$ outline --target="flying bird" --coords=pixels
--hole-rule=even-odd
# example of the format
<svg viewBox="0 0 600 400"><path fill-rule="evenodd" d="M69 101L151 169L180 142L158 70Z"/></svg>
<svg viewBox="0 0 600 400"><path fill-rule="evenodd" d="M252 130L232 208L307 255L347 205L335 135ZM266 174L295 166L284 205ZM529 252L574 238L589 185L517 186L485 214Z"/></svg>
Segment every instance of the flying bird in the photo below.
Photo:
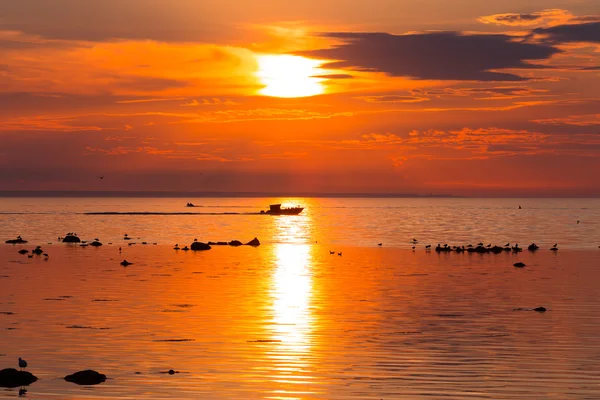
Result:
<svg viewBox="0 0 600 400"><path fill-rule="evenodd" d="M104 176L99 176L98 178L102 180L104 179Z"/></svg>

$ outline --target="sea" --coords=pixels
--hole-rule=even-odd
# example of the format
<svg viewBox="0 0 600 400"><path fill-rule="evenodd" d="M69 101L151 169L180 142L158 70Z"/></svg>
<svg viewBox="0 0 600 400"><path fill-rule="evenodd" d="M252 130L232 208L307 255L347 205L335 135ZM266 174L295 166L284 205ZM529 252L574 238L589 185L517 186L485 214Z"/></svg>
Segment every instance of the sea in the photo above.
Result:
<svg viewBox="0 0 600 400"><path fill-rule="evenodd" d="M0 198L0 238L24 235L36 242L56 242L57 238L69 232L77 233L83 240L99 238L104 242L116 242L126 234L140 240L165 244L186 243L196 238L201 241L239 240L246 241L256 237L264 243L330 243L336 245L371 247L382 243L387 247L412 247L415 238L419 243L461 245L482 243L503 245L507 243L526 245L533 243L550 248L553 244L572 249L597 249L600 244L600 199L484 199L462 198L209 198L192 199L170 198L39 198ZM298 216L278 216L260 215L260 211L277 202L287 206L300 206L306 209ZM197 206L193 208L185 207L188 201Z"/></svg>
<svg viewBox="0 0 600 400"><path fill-rule="evenodd" d="M21 356L38 380L27 387L0 387L0 398L75 399L407 399L600 399L600 199L360 198L37 198L0 198L0 369L17 368ZM426 249L427 244L458 246L480 243L526 247L535 242L540 250L496 254L440 253ZM65 376L88 368L106 375L108 380L97 385L78 385L64 381ZM183 251L195 241L248 241L258 237L261 246L215 246L209 251ZM274 204L305 207L298 216L272 216L259 213ZM83 241L100 240L102 247L60 243L59 237L75 232ZM2 243L19 235L29 242L20 246ZM44 255L19 254L40 245Z"/></svg>

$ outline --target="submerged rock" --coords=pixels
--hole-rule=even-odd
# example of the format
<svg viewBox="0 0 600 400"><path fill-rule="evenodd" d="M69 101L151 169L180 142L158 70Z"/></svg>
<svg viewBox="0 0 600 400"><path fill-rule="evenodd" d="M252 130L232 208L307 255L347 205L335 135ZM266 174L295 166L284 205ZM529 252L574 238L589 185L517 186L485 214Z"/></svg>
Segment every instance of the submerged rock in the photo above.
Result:
<svg viewBox="0 0 600 400"><path fill-rule="evenodd" d="M503 248L499 246L493 246L490 250L490 252L494 254L498 254L502 252L503 250Z"/></svg>
<svg viewBox="0 0 600 400"><path fill-rule="evenodd" d="M97 371L91 370L83 370L85 371L80 371L70 375L64 377L65 381L74 383L80 385L96 385L105 382L107 378L106 375L98 373Z"/></svg>
<svg viewBox="0 0 600 400"><path fill-rule="evenodd" d="M78 237L74 235L70 234L67 234L62 240L63 243L80 243L81 241L82 240Z"/></svg>
<svg viewBox="0 0 600 400"><path fill-rule="evenodd" d="M513 264L513 266L518 268L522 268L526 266L527 265L521 262L516 262L518 263Z"/></svg>
<svg viewBox="0 0 600 400"><path fill-rule="evenodd" d="M5 243L8 244L24 244L29 242L21 238L21 236L19 236L15 239L6 240Z"/></svg>
<svg viewBox="0 0 600 400"><path fill-rule="evenodd" d="M238 240L234 240L227 243L231 246L235 246L233 247L241 246L244 244Z"/></svg>
<svg viewBox="0 0 600 400"><path fill-rule="evenodd" d="M25 371L20 371L13 368L8 368L0 371L0 387L14 388L17 387L30 385L38 380L38 378L29 372Z"/></svg>
<svg viewBox="0 0 600 400"><path fill-rule="evenodd" d="M256 247L260 246L260 241L255 237L254 239L247 243L245 244L251 246Z"/></svg>
<svg viewBox="0 0 600 400"><path fill-rule="evenodd" d="M27 254L29 251L30 250L22 249L17 253L22 254Z"/></svg>
<svg viewBox="0 0 600 400"><path fill-rule="evenodd" d="M540 312L542 313L547 311L548 310L544 307L536 307L538 308L534 308L533 311Z"/></svg>
<svg viewBox="0 0 600 400"><path fill-rule="evenodd" d="M190 247L192 251L201 251L210 250L211 248L212 247L208 244L202 242L198 242L196 241L192 243Z"/></svg>

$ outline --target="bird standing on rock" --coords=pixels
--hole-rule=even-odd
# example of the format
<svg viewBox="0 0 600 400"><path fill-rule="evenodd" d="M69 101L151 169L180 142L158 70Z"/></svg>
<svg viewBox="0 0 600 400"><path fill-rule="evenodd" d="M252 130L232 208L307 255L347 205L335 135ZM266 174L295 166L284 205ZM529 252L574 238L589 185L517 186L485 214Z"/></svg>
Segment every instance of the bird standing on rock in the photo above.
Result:
<svg viewBox="0 0 600 400"><path fill-rule="evenodd" d="M21 369L22 370L27 367L28 364L27 363L25 360L19 357L18 362L19 362L19 366Z"/></svg>

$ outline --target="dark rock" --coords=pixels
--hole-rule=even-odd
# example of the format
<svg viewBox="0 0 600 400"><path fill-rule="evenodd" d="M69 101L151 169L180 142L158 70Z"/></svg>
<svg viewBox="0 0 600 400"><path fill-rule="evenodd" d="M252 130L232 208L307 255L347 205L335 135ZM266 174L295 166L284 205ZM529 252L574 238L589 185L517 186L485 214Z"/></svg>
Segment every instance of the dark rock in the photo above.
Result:
<svg viewBox="0 0 600 400"><path fill-rule="evenodd" d="M192 251L201 251L210 250L211 248L212 247L208 244L202 242L198 242L196 241L192 243L190 247Z"/></svg>
<svg viewBox="0 0 600 400"><path fill-rule="evenodd" d="M490 252L494 254L498 254L502 252L503 250L503 248L499 246L495 246L490 249Z"/></svg>
<svg viewBox="0 0 600 400"><path fill-rule="evenodd" d="M127 261L127 260L124 260L119 264L125 267L134 264Z"/></svg>
<svg viewBox="0 0 600 400"><path fill-rule="evenodd" d="M80 385L96 385L105 382L107 378L105 375L92 370L83 370L85 371L80 371L70 375L64 377L64 381L71 382Z"/></svg>
<svg viewBox="0 0 600 400"><path fill-rule="evenodd" d="M20 237L15 238L17 239L6 240L5 243L8 244L25 244L29 242L25 240Z"/></svg>
<svg viewBox="0 0 600 400"><path fill-rule="evenodd" d="M548 310L544 307L539 307L532 309L537 312L541 312L542 313L547 311Z"/></svg>
<svg viewBox="0 0 600 400"><path fill-rule="evenodd" d="M235 246L233 247L242 246L243 244L243 243L237 240L234 240L227 243L231 246Z"/></svg>
<svg viewBox="0 0 600 400"><path fill-rule="evenodd" d="M22 254L27 254L29 251L30 250L22 249L17 253Z"/></svg>
<svg viewBox="0 0 600 400"><path fill-rule="evenodd" d="M229 243L228 242L220 241L216 243L216 245L223 246L229 245Z"/></svg>
<svg viewBox="0 0 600 400"><path fill-rule="evenodd" d="M518 263L513 264L513 266L518 268L522 268L526 266L527 265L521 262L516 262Z"/></svg>
<svg viewBox="0 0 600 400"><path fill-rule="evenodd" d="M260 241L255 237L254 239L247 243L245 244L251 246L256 247L260 246Z"/></svg>
<svg viewBox="0 0 600 400"><path fill-rule="evenodd" d="M78 237L74 235L66 235L62 240L63 243L80 243L81 241L82 240Z"/></svg>
<svg viewBox="0 0 600 400"><path fill-rule="evenodd" d="M41 255L43 252L43 251L40 246L37 246L33 251L32 249L32 253L37 255Z"/></svg>
<svg viewBox="0 0 600 400"><path fill-rule="evenodd" d="M539 249L539 245L538 247L535 243L532 243L532 244L528 246L528 250L531 251L537 251Z"/></svg>
<svg viewBox="0 0 600 400"><path fill-rule="evenodd" d="M168 372L169 375L174 375L175 373L176 372L172 369L171 368Z"/></svg>
<svg viewBox="0 0 600 400"><path fill-rule="evenodd" d="M94 241L88 245L95 247L99 247L103 245L101 242L97 241Z"/></svg>
<svg viewBox="0 0 600 400"><path fill-rule="evenodd" d="M31 384L38 380L38 378L29 372L25 371L20 371L13 368L8 368L0 371L0 387L15 388L15 387L26 386Z"/></svg>
<svg viewBox="0 0 600 400"><path fill-rule="evenodd" d="M217 245L217 243L215 242L210 241L209 240L208 245L214 246L212 245Z"/></svg>

